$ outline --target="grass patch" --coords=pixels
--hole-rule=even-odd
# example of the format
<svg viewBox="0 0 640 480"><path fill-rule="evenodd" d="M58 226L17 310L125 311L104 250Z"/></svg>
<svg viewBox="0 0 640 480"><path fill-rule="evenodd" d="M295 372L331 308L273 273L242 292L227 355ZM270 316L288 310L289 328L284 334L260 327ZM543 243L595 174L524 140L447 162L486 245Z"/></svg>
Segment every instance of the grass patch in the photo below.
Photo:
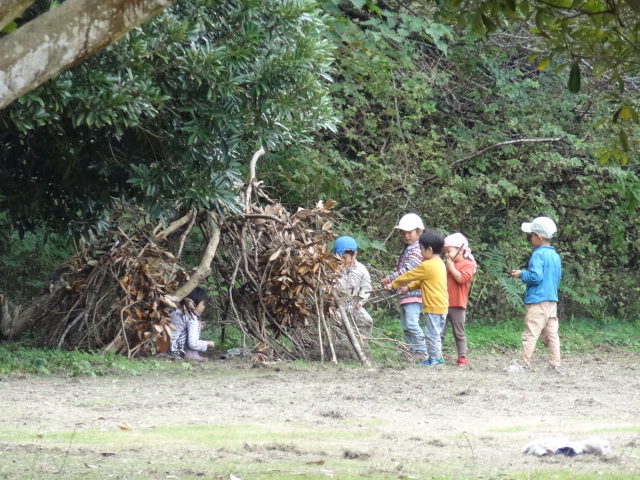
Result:
<svg viewBox="0 0 640 480"><path fill-rule="evenodd" d="M600 471L587 473L576 473L574 469L567 468L566 470L554 471L552 472L541 470L530 471L521 473L510 473L507 478L515 480L601 480L625 480L640 479L640 473L624 472L626 473L604 472Z"/></svg>
<svg viewBox="0 0 640 480"><path fill-rule="evenodd" d="M531 428L528 426L513 426L504 428L497 429L493 429L489 430L490 432L495 433L514 433L523 432L528 430Z"/></svg>
<svg viewBox="0 0 640 480"><path fill-rule="evenodd" d="M356 443L360 440L370 437L371 433L354 432L346 428L300 428L293 425L282 425L276 431L272 426L268 429L260 425L198 425L167 427L158 427L142 429L122 430L115 426L111 430L79 429L68 431L44 433L22 430L0 430L0 438L7 442L20 443L35 441L42 445L52 445L63 446L71 443L76 446L99 445L106 448L119 449L154 448L181 448L241 450L255 448L278 449L272 445L280 445L282 450L303 450L307 447L315 447L330 448L336 441Z"/></svg>
<svg viewBox="0 0 640 480"><path fill-rule="evenodd" d="M0 375L19 374L54 374L72 377L81 375L88 376L119 375L141 375L154 372L188 371L191 367L189 363L175 362L170 362L153 358L131 361L122 356L110 353L100 354L89 352L39 349L24 347L14 343L0 343Z"/></svg>
<svg viewBox="0 0 640 480"><path fill-rule="evenodd" d="M16 343L0 343L0 375L21 374L52 374L68 376L143 375L153 372L191 372L193 368L188 362L170 362L155 358L150 358L130 361L119 355L74 351L48 350L26 347ZM636 353L640 352L640 338L636 335L640 328L640 321L632 322L609 318L598 321L591 319L571 319L560 323L561 354L582 353L605 347L621 351ZM469 349L477 353L493 353L520 350L523 327L523 319L510 319L496 324L477 320L467 325L466 330ZM369 343L374 361L379 364L390 364L405 363L398 356L397 346L403 341L403 334L398 318L390 316L387 311L373 311L375 321L374 336L380 340ZM446 353L456 350L450 330L443 346ZM227 337L234 343L226 342L225 347L237 347L237 340L231 335ZM228 372L232 376L242 375L242 371ZM302 367L309 365L300 361L293 364Z"/></svg>
<svg viewBox="0 0 640 480"><path fill-rule="evenodd" d="M640 321L631 322L612 318L600 320L572 318L568 320L561 320L559 332L562 354L582 353L602 347L614 348L621 351L640 352L640 337L636 334L640 329ZM522 318L513 318L496 323L482 320L476 320L466 325L468 347L479 353L492 353L521 349L521 337L524 327ZM402 342L403 334L399 319L385 311L374 311L374 334L379 338ZM382 363L395 362L398 356L391 349L392 341L386 346L381 342L370 345L375 360ZM455 346L450 327L444 345L445 350L454 350Z"/></svg>

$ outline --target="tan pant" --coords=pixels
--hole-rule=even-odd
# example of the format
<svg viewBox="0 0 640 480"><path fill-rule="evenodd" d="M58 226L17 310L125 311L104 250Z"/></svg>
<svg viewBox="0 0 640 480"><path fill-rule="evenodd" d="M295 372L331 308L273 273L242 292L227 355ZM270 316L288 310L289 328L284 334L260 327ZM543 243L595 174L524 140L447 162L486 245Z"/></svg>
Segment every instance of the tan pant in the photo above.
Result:
<svg viewBox="0 0 640 480"><path fill-rule="evenodd" d="M552 366L560 366L560 345L558 333L557 302L547 301L527 305L525 316L525 330L522 336L523 349L520 364L528 366L537 343L538 338L541 336L549 351L549 364Z"/></svg>

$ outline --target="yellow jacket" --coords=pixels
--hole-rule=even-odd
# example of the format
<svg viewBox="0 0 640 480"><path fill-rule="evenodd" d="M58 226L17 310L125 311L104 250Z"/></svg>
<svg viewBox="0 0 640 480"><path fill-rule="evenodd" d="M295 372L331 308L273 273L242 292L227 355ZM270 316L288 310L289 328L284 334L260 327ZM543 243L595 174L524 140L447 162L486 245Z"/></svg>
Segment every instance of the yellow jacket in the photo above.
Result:
<svg viewBox="0 0 640 480"><path fill-rule="evenodd" d="M430 259L424 261L415 268L403 274L392 282L392 286L396 289L404 285L408 285L410 291L420 289L422 298L423 308L423 313L444 314L448 313L448 298L446 274L446 268L442 260L439 257L435 256Z"/></svg>

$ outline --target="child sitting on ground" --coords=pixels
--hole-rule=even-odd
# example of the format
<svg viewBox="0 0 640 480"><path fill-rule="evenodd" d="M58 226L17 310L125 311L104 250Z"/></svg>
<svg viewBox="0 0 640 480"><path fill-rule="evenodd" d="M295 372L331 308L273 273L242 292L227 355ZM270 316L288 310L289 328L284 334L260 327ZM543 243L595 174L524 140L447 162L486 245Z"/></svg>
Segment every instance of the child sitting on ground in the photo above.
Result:
<svg viewBox="0 0 640 480"><path fill-rule="evenodd" d="M334 252L342 257L343 265L343 271L336 289L349 300L347 311L351 311L361 336L366 339L371 337L373 321L371 317L363 307L363 303L369 298L372 287L369 273L366 267L357 260L358 250L357 242L351 237L343 236L336 239L334 246Z"/></svg>
<svg viewBox="0 0 640 480"><path fill-rule="evenodd" d="M444 244L444 235L434 230L426 230L419 238L419 243L424 261L414 269L402 275L389 284L385 286L386 289L399 288L401 293L420 289L422 298L423 312L425 316L426 342L427 346L428 358L420 363L422 365L435 366L444 364L441 348L441 334L448 310L448 299L446 273L446 268L440 257Z"/></svg>
<svg viewBox="0 0 640 480"><path fill-rule="evenodd" d="M447 318L442 331L441 338L443 344L446 335L448 323L451 323L453 335L456 343L457 357L457 365L463 367L467 366L467 343L465 331L465 314L468 301L470 286L477 268L477 264L471 252L468 241L462 233L455 233L445 238L444 248L447 274L447 287L449 298L449 304Z"/></svg>
<svg viewBox="0 0 640 480"><path fill-rule="evenodd" d="M201 362L206 362L208 359L199 355L199 352L204 352L209 347L214 348L216 343L199 339L201 331L205 326L204 322L200 322L199 318L205 308L206 291L200 287L196 287L191 293L180 302L180 307L174 311L171 317L171 324L175 330L172 333L171 343L168 355Z"/></svg>

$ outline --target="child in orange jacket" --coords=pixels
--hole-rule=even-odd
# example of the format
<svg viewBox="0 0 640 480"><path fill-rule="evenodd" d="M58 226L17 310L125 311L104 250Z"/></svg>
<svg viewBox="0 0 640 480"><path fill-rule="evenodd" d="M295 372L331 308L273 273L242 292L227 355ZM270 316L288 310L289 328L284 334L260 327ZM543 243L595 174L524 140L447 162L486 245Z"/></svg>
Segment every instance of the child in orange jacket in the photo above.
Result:
<svg viewBox="0 0 640 480"><path fill-rule="evenodd" d="M447 329L447 324L451 323L458 356L457 365L463 367L467 366L467 343L465 331L465 315L469 294L470 286L477 268L476 262L471 252L468 241L462 233L455 233L445 238L444 250L446 258L447 282L447 288L449 296L449 304L447 318L442 331L441 339L443 344Z"/></svg>

